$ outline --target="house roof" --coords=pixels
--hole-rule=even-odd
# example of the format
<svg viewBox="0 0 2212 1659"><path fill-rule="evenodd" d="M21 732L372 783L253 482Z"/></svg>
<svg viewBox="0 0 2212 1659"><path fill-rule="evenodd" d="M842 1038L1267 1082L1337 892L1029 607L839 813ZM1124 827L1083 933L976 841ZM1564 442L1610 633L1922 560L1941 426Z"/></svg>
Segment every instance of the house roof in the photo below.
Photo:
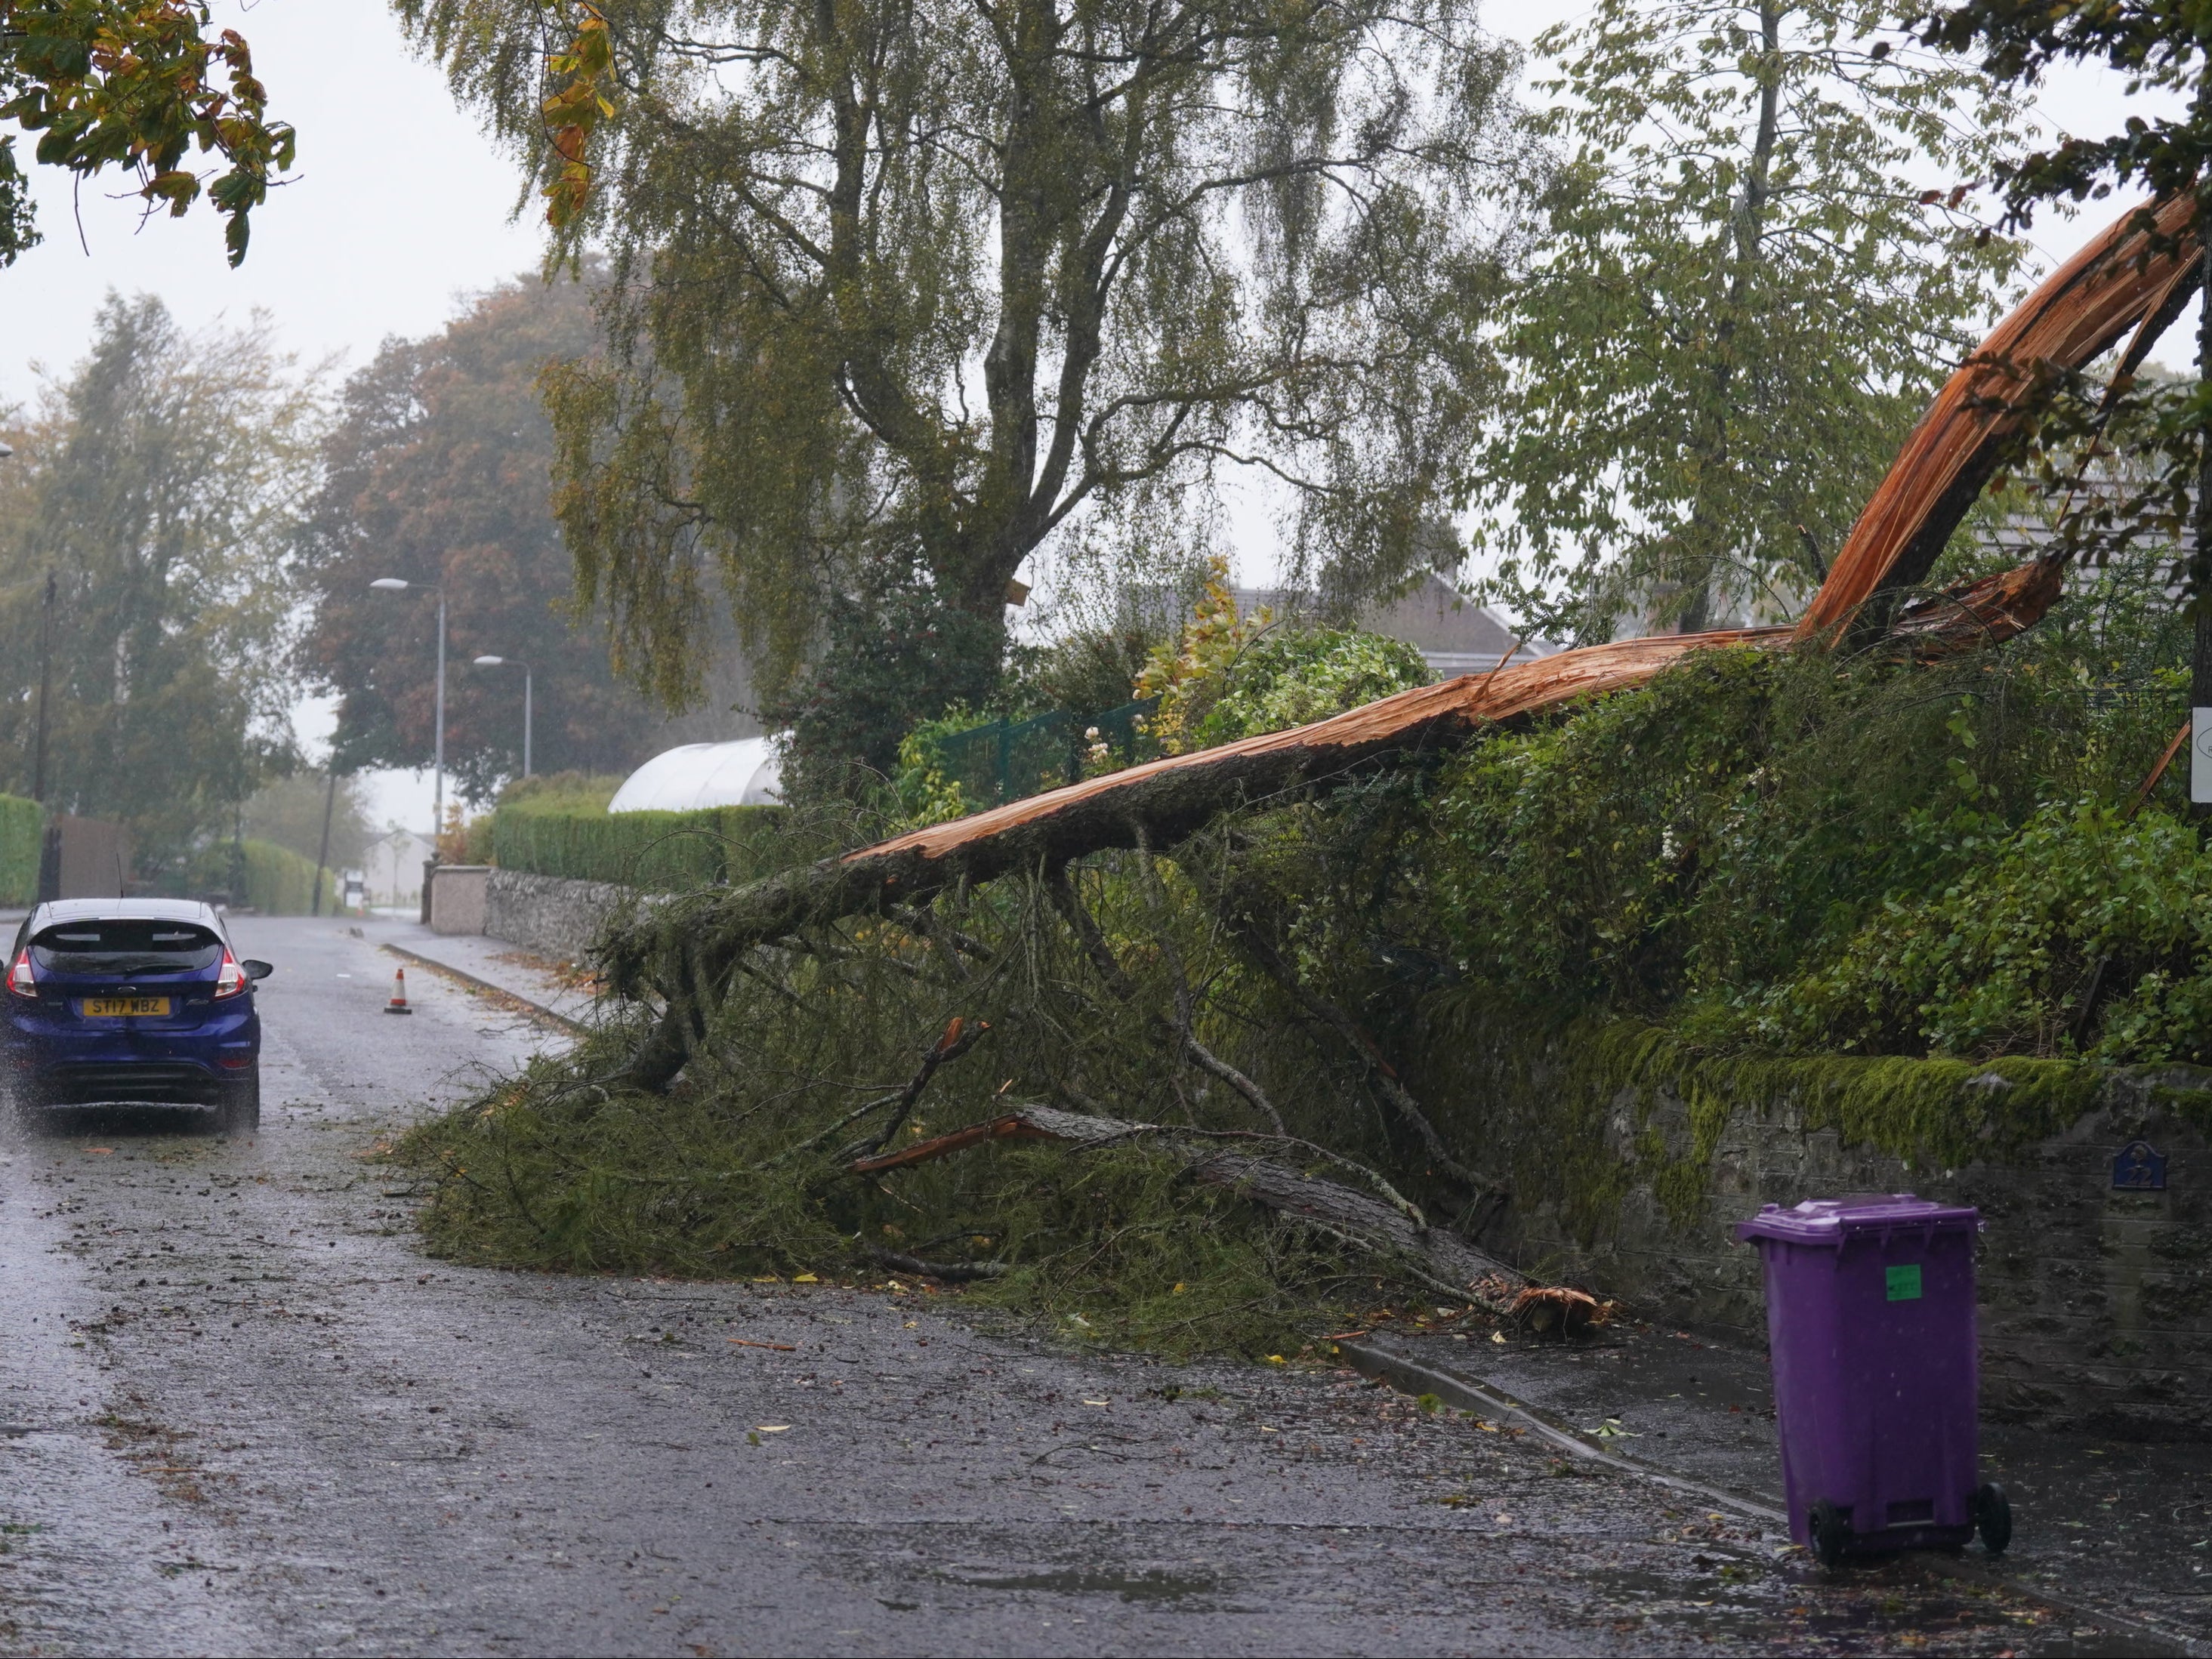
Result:
<svg viewBox="0 0 2212 1659"><path fill-rule="evenodd" d="M1443 678L1494 668L1509 652L1512 661L1526 662L1553 653L1561 647L1550 641L1523 635L1490 609L1468 599L1432 572L1410 591L1390 601L1363 606L1355 617L1359 627L1413 646L1433 670ZM1268 590L1240 587L1231 590L1241 617L1266 606L1281 616L1311 609L1313 596L1296 590Z"/></svg>

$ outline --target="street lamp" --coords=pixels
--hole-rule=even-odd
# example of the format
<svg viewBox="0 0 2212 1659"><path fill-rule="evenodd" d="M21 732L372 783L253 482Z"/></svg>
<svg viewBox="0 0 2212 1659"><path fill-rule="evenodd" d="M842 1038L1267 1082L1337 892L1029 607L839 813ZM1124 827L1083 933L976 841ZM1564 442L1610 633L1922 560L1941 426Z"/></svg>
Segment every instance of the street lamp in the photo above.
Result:
<svg viewBox="0 0 2212 1659"><path fill-rule="evenodd" d="M436 594L438 604L438 629L435 704L434 820L433 840L443 833L443 793L445 739L445 678L447 634L447 605L442 584L414 584L404 579L386 578L374 580L369 586L373 590L398 593L420 586Z"/></svg>
<svg viewBox="0 0 2212 1659"><path fill-rule="evenodd" d="M511 665L521 668L525 675L525 696L522 771L524 777L532 776L532 671L526 660L490 654L478 656L473 659L474 665L487 667Z"/></svg>

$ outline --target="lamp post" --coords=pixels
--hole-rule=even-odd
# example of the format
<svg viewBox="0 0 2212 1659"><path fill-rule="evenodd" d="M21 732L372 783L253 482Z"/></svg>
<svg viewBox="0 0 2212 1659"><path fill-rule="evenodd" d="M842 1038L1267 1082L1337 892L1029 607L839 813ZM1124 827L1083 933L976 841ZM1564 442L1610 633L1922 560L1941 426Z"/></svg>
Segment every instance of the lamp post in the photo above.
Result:
<svg viewBox="0 0 2212 1659"><path fill-rule="evenodd" d="M532 672L527 661L492 654L478 655L473 661L474 665L487 667L510 665L520 667L525 674L525 698L522 755L522 774L526 778L532 775Z"/></svg>
<svg viewBox="0 0 2212 1659"><path fill-rule="evenodd" d="M438 633L434 724L434 767L433 847L443 829L443 791L445 744L445 696L447 630L447 603L442 584L416 584L404 579L386 578L374 580L369 586L377 591L404 593L419 586L436 594L438 605Z"/></svg>
<svg viewBox="0 0 2212 1659"><path fill-rule="evenodd" d="M51 568L46 574L41 614L40 677L35 727L33 799L42 805L46 801L48 738L48 703L50 689L52 620L57 586L57 575Z"/></svg>

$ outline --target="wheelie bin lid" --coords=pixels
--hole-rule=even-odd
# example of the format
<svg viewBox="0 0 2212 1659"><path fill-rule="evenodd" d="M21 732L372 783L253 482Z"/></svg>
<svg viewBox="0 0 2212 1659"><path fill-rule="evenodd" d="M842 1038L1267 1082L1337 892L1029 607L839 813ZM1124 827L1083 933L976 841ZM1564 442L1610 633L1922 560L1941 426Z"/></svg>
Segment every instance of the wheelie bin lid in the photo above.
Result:
<svg viewBox="0 0 2212 1659"><path fill-rule="evenodd" d="M1979 1212L1972 1206L1949 1206L1920 1199L1909 1193L1805 1200L1787 1210L1776 1204L1766 1204L1755 1217L1735 1224L1733 1232L1739 1242L1771 1238L1803 1243L1839 1243L1846 1237L1891 1231L1978 1226Z"/></svg>

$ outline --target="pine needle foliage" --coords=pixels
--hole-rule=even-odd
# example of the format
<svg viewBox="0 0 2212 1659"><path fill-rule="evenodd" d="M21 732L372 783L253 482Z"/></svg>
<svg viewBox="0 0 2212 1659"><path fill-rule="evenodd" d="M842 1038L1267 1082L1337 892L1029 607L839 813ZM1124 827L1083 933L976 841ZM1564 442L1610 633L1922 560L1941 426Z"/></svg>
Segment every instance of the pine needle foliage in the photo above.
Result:
<svg viewBox="0 0 2212 1659"><path fill-rule="evenodd" d="M2212 861L2175 821L2172 781L2132 818L2127 803L2178 719L2179 634L2154 575L2088 595L2065 627L1946 665L1714 652L1631 692L1320 794L1247 800L1176 847L1103 853L799 929L754 948L704 997L691 1060L665 1093L624 1081L651 1024L641 1007L413 1133L399 1153L435 1177L426 1222L434 1246L477 1260L582 1270L881 1276L888 1253L976 1278L972 1296L1045 1318L1066 1339L1267 1354L1316 1339L1376 1296L1428 1295L1417 1273L1195 1177L1194 1149L1231 1148L1418 1205L1434 1223L1478 1227L1504 1191L1559 1194L1578 1225L1599 1226L1632 1170L1605 1136L1618 1100L1692 1103L1697 1144L1631 1152L1673 1208L1694 1212L1727 1115L1791 1093L1815 1116L1912 1153L1986 1127L2005 1144L2042 1133L2095 1091L2098 1060L2212 1060L2212 942L2201 926ZM1102 1147L997 1139L929 1161L856 1174L854 1166L1032 1105L1147 1126ZM709 890L674 898L653 933L680 950L710 930L723 897Z"/></svg>

